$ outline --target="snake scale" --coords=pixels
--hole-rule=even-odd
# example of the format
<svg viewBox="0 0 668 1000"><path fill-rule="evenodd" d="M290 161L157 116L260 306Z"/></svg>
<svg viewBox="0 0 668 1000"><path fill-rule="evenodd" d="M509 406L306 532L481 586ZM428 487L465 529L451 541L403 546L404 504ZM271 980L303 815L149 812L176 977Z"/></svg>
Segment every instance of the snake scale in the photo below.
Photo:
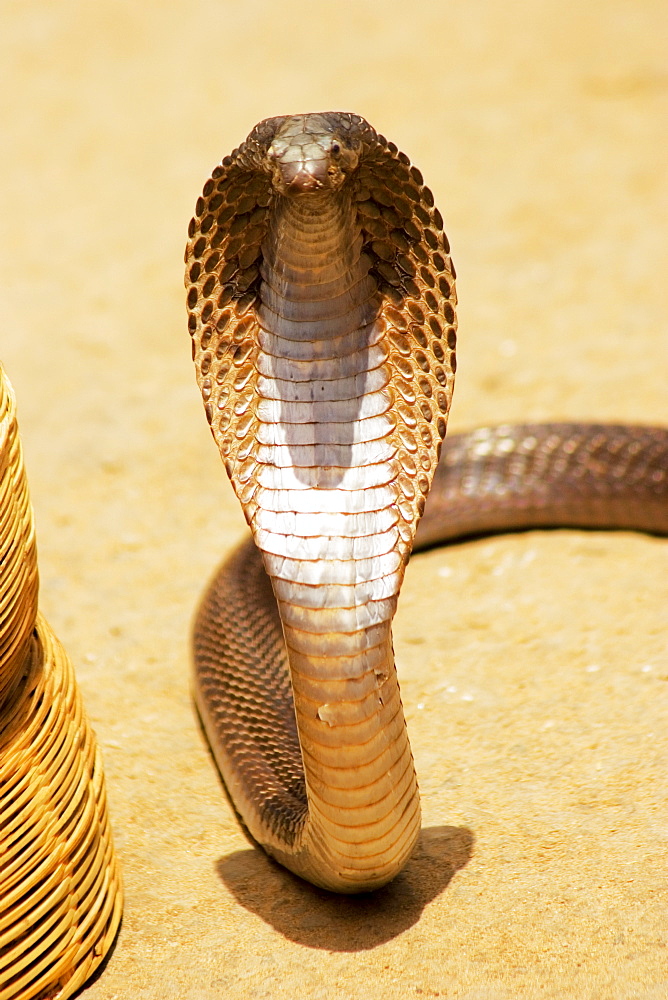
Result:
<svg viewBox="0 0 668 1000"><path fill-rule="evenodd" d="M561 423L485 429L443 443L455 372L455 275L440 213L416 166L362 118L345 112L267 118L214 171L197 203L186 253L189 323L198 380L211 430L253 535L222 567L203 598L195 626L195 697L208 737L234 805L253 837L279 862L319 886L345 893L373 890L394 877L410 855L420 829L419 796L393 658L391 625L407 561L414 547L474 533L543 525L619 527L668 532L668 430ZM415 538L431 487L431 500Z"/></svg>

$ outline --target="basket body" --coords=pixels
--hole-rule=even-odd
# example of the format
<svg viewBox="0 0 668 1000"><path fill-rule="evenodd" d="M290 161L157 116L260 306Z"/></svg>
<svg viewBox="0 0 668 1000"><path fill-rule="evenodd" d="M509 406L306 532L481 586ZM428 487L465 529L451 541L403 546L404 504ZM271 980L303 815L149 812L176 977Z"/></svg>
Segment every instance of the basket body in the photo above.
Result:
<svg viewBox="0 0 668 1000"><path fill-rule="evenodd" d="M37 570L34 528L16 423L13 392L0 368L0 1000L41 1000L70 997L100 964L112 943L122 915L122 884L111 835L101 761L93 733L87 721L71 663L44 619L37 613Z"/></svg>

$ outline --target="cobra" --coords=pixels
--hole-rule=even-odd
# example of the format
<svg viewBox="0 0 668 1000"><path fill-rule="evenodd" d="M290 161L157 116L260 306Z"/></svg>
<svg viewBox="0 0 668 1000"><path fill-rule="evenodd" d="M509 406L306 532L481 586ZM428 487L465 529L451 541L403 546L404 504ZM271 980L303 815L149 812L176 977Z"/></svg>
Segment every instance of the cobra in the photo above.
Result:
<svg viewBox="0 0 668 1000"><path fill-rule="evenodd" d="M321 113L266 119L214 171L197 203L186 253L189 323L197 375L210 427L253 535L219 570L203 599L195 625L195 699L213 751L235 807L253 837L280 863L319 886L345 893L373 890L395 877L410 855L420 831L419 795L393 658L391 626L404 573L431 487L432 495L416 541L423 546L467 534L543 525L619 527L668 532L668 431L661 429L562 424L486 429L453 439L440 455L454 382L456 332L454 271L440 213L418 169L357 114Z"/></svg>

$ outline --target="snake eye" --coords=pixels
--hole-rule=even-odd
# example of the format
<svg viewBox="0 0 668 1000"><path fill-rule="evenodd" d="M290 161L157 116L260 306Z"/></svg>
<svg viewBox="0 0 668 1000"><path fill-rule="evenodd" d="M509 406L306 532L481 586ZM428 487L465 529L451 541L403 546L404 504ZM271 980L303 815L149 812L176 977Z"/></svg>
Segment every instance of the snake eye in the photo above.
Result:
<svg viewBox="0 0 668 1000"><path fill-rule="evenodd" d="M333 142L330 147L330 151L332 155L336 156L340 154L341 150L341 145L337 142Z"/></svg>

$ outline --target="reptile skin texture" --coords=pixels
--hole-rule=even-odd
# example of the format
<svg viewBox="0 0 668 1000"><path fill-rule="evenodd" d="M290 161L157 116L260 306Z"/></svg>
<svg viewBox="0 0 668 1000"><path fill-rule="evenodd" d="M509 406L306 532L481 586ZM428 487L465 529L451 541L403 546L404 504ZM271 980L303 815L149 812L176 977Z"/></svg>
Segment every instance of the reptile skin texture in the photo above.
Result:
<svg viewBox="0 0 668 1000"><path fill-rule="evenodd" d="M398 874L415 845L420 826L419 794L394 665L391 626L407 561L414 548L479 533L555 525L668 532L668 430L563 423L487 428L444 441L456 365L455 275L440 213L417 167L361 117L346 112L267 118L214 171L197 203L186 252L189 323L197 375L210 428L253 535L222 567L204 596L195 625L195 696L205 730L233 803L252 836L279 862L319 886L345 893L374 890Z"/></svg>

